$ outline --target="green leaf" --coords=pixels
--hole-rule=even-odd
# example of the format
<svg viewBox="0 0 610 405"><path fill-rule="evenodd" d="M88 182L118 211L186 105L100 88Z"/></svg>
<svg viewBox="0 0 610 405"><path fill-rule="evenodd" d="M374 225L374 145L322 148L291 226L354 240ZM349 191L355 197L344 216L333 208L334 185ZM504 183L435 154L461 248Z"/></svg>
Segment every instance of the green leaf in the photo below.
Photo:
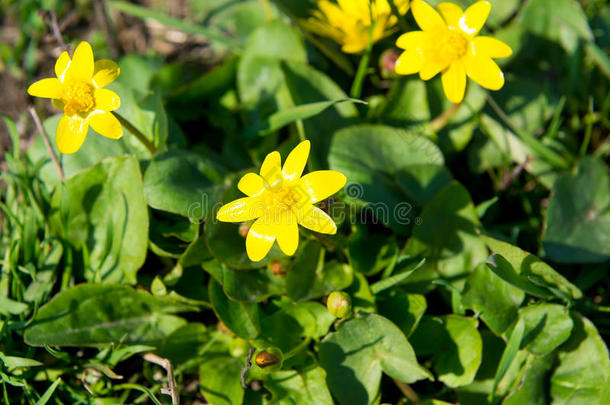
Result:
<svg viewBox="0 0 610 405"><path fill-rule="evenodd" d="M300 120L308 119L317 115L337 104L346 102L367 104L359 99L346 98L348 99L342 99L327 101L322 101L299 105L281 110L266 117L264 121L252 127L247 128L242 137L249 138L256 136L265 136L277 131L285 126Z"/></svg>
<svg viewBox="0 0 610 405"><path fill-rule="evenodd" d="M8 369L34 367L41 366L44 364L39 361L32 359L14 356L5 356L0 351L0 360L4 366Z"/></svg>
<svg viewBox="0 0 610 405"><path fill-rule="evenodd" d="M264 385L272 393L272 398L269 404L292 404L315 405L333 405L333 401L325 381L326 373L321 367L317 366L313 362L295 370L281 371L270 374L264 381Z"/></svg>
<svg viewBox="0 0 610 405"><path fill-rule="evenodd" d="M579 315L573 314L574 330L568 342L562 346L558 356L559 364L552 374L550 392L554 404L564 405L591 404L605 404L610 400L610 363L607 347L594 326L589 320Z"/></svg>
<svg viewBox="0 0 610 405"><path fill-rule="evenodd" d="M51 219L59 229L64 228L65 236L75 249L87 248L88 254L88 261L84 276L89 281L136 283L136 273L144 262L147 254L149 221L138 160L132 156L107 159L86 170L64 180L63 187L55 191L51 204L55 209ZM60 213L66 203L68 211L66 227Z"/></svg>
<svg viewBox="0 0 610 405"><path fill-rule="evenodd" d="M496 372L493 385L489 397L490 402L491 402L496 391L499 382L504 376L515 358L523 340L525 332L525 323L523 319L519 319L512 331L504 351L500 360L500 363Z"/></svg>
<svg viewBox="0 0 610 405"><path fill-rule="evenodd" d="M0 296L0 313L3 315L18 315L26 312L29 308L28 304L21 302L12 300L8 298Z"/></svg>
<svg viewBox="0 0 610 405"><path fill-rule="evenodd" d="M487 258L487 250L484 242L479 236L477 230L479 223L475 208L468 192L464 187L456 182L453 182L443 188L425 208L421 215L421 224L415 227L411 238L407 244L405 253L412 257L426 257L428 261L424 268L431 268L446 277L470 271Z"/></svg>
<svg viewBox="0 0 610 405"><path fill-rule="evenodd" d="M221 182L223 170L209 160L197 154L176 150L155 157L146 171L144 178L144 192L149 205L154 208L173 213L182 215L193 220L205 219L209 214L224 190L224 185L215 183Z"/></svg>
<svg viewBox="0 0 610 405"><path fill-rule="evenodd" d="M416 352L420 356L432 355L433 367L440 381L451 387L457 387L467 385L473 381L482 359L482 340L477 328L478 324L477 320L456 315L449 315L444 317L424 317L411 337L411 342Z"/></svg>
<svg viewBox="0 0 610 405"><path fill-rule="evenodd" d="M444 166L433 164L424 164L420 165L410 165L401 170L396 173L396 180L400 188L409 198L420 206L423 207L433 200L437 193L452 180L452 176L449 170Z"/></svg>
<svg viewBox="0 0 610 405"><path fill-rule="evenodd" d="M418 364L413 350L403 334L397 327L385 318L375 314L362 314L339 324L337 332L329 334L320 345L319 359L322 366L327 371L327 382L331 391L340 404L356 405L373 403L378 394L382 371L391 377L409 383L430 377L429 373Z"/></svg>
<svg viewBox="0 0 610 405"><path fill-rule="evenodd" d="M424 258L418 263L413 266L407 270L393 276L386 278L374 283L370 286L372 294L375 295L383 291L403 283L416 271L424 265L426 259Z"/></svg>
<svg viewBox="0 0 610 405"><path fill-rule="evenodd" d="M550 403L548 396L548 377L549 371L554 367L554 356L547 356L537 358L526 364L523 376L519 380L516 388L507 395L502 403L504 405L520 405L524 404L533 405L546 405Z"/></svg>
<svg viewBox="0 0 610 405"><path fill-rule="evenodd" d="M388 266L395 258L398 251L398 247L393 236L382 233L372 233L365 224L357 223L353 225L353 232L350 236L348 242L348 251L350 266L356 271L368 275L376 274Z"/></svg>
<svg viewBox="0 0 610 405"><path fill-rule="evenodd" d="M598 263L610 260L610 177L609 170L602 160L590 157L582 160L577 167L575 173L566 173L559 177L554 184L547 215L545 229L543 237L544 249L548 258L561 263Z"/></svg>
<svg viewBox="0 0 610 405"><path fill-rule="evenodd" d="M519 317L523 319L525 326L525 331L521 347L526 349L534 354L542 356L549 354L569 338L574 325L567 308L557 304L540 303L519 309Z"/></svg>
<svg viewBox="0 0 610 405"><path fill-rule="evenodd" d="M462 296L462 301L465 307L474 311L480 313L480 317L496 335L500 335L514 322L518 315L518 310L525 296L521 290L500 278L484 264L480 264L470 276L467 281Z"/></svg>
<svg viewBox="0 0 610 405"><path fill-rule="evenodd" d="M216 260L210 260L203 263L203 267L216 281L222 285L223 289L229 298L237 301L248 302L261 302L273 295L281 295L285 289L285 279L281 276L275 275L267 268L245 271L232 269Z"/></svg>
<svg viewBox="0 0 610 405"><path fill-rule="evenodd" d="M408 294L398 289L383 292L375 297L379 314L387 318L400 328L407 338L409 337L418 325L427 308L426 298L422 295L416 294Z"/></svg>
<svg viewBox="0 0 610 405"><path fill-rule="evenodd" d="M201 390L208 402L213 405L238 405L243 403L244 390L242 389L240 381L240 372L243 365L240 359L228 357L214 357L202 363L199 369L199 378Z"/></svg>
<svg viewBox="0 0 610 405"><path fill-rule="evenodd" d="M45 392L36 403L36 405L45 405L51 398L57 387L62 381L59 377L54 383L49 386Z"/></svg>
<svg viewBox="0 0 610 405"><path fill-rule="evenodd" d="M168 314L192 310L192 307L174 304L140 290L135 290L128 286L116 285L81 284L61 292L39 310L31 325L26 329L24 338L27 344L38 346L44 345L73 346L96 345L106 343L146 344L156 345L166 336L186 322L182 319Z"/></svg>
<svg viewBox="0 0 610 405"><path fill-rule="evenodd" d="M212 41L217 42L236 52L240 52L240 46L236 41L204 26L191 24L180 19L174 18L164 13L153 10L134 4L122 1L113 0L108 2L107 6L118 10L132 16L143 19L153 19L164 25L177 29L188 34L201 35Z"/></svg>
<svg viewBox="0 0 610 405"><path fill-rule="evenodd" d="M198 323L189 323L180 327L167 336L162 342L159 348L158 353L161 357L169 359L175 367L179 364L186 362L192 359L195 353L199 353L199 350L206 341L208 334L205 325Z"/></svg>
<svg viewBox="0 0 610 405"><path fill-rule="evenodd" d="M487 236L483 236L486 244L493 253L498 253L509 263L513 273L520 275L520 279L529 281L529 285L528 290L523 291L536 295L538 294L531 288L539 285L543 285L547 288L555 289L566 297L574 299L578 299L582 297L582 292L565 278L537 257L533 255L507 243ZM536 291L543 292L543 288L538 287ZM549 293L538 295L544 297L549 295ZM535 284L530 280L537 280ZM516 285L523 289L523 285ZM505 281L512 282L505 279Z"/></svg>
<svg viewBox="0 0 610 405"><path fill-rule="evenodd" d="M411 166L424 164L443 165L444 159L438 147L425 137L399 129L377 125L360 125L343 129L333 134L329 158L330 167L346 175L350 182L346 188L348 196L369 204L363 209L372 211L379 221L389 226L395 231L405 233L415 214L413 206L414 201L410 201L397 185L394 177L398 172Z"/></svg>
<svg viewBox="0 0 610 405"><path fill-rule="evenodd" d="M232 331L237 335L245 339L253 339L257 337L261 330L260 318L261 318L260 310L257 304L240 302L232 300L225 294L221 285L211 278L209 284L209 295L211 303L218 318Z"/></svg>
<svg viewBox="0 0 610 405"><path fill-rule="evenodd" d="M553 8L548 8L548 3L544 0L530 0L522 10L522 25L533 33L544 37L552 41L559 42L567 51L571 52L575 50L579 40L589 41L593 41L593 35L589 26L587 17L578 1L574 0L556 0L553 4Z"/></svg>

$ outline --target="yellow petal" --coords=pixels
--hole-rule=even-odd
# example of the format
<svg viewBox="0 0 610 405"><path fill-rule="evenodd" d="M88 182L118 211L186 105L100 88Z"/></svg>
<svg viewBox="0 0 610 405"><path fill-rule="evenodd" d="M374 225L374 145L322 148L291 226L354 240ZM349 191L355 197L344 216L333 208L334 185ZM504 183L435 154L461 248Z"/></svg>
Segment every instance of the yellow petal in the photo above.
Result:
<svg viewBox="0 0 610 405"><path fill-rule="evenodd" d="M92 49L88 42L82 41L77 47L73 55L71 63L66 74L66 78L69 80L74 80L89 81L92 79L94 71L94 59Z"/></svg>
<svg viewBox="0 0 610 405"><path fill-rule="evenodd" d="M266 180L269 185L273 186L278 182L282 180L281 159L279 152L275 151L266 156L264 160L259 173Z"/></svg>
<svg viewBox="0 0 610 405"><path fill-rule="evenodd" d="M63 114L58 126L56 136L56 143L59 151L64 154L71 154L76 152L82 146L88 130L88 121L77 115L69 116Z"/></svg>
<svg viewBox="0 0 610 405"><path fill-rule="evenodd" d="M298 223L302 226L313 231L326 234L335 234L337 229L334 222L324 211L313 205L309 205L299 209L298 214Z"/></svg>
<svg viewBox="0 0 610 405"><path fill-rule="evenodd" d="M492 90L498 90L504 86L504 76L502 72L495 62L491 58L484 56L478 56L470 55L466 60L466 72L469 77L483 87Z"/></svg>
<svg viewBox="0 0 610 405"><path fill-rule="evenodd" d="M402 49L408 50L413 49L422 49L426 46L429 37L428 34L423 31L412 31L401 35L396 42L396 46Z"/></svg>
<svg viewBox="0 0 610 405"><path fill-rule="evenodd" d="M344 53L355 54L360 52L367 48L368 42L368 37L364 40L356 39L349 42L347 42L342 46L342 50Z"/></svg>
<svg viewBox="0 0 610 405"><path fill-rule="evenodd" d="M434 59L427 59L429 60L424 59L424 62L419 72L419 75L422 80L428 80L432 78L442 71L448 66L447 62Z"/></svg>
<svg viewBox="0 0 610 405"><path fill-rule="evenodd" d="M112 111L117 109L121 105L119 96L114 92L110 90L106 89L95 89L94 98L95 96L95 109L105 111Z"/></svg>
<svg viewBox="0 0 610 405"><path fill-rule="evenodd" d="M503 58L508 57L512 55L512 49L508 45L501 41L491 37L482 36L478 36L471 41L472 50L473 54L481 56L486 56L492 58Z"/></svg>
<svg viewBox="0 0 610 405"><path fill-rule="evenodd" d="M491 10L491 2L483 0L474 4L467 8L459 22L459 26L462 31L471 36L476 36L485 23Z"/></svg>
<svg viewBox="0 0 610 405"><path fill-rule="evenodd" d="M289 256L291 256L295 253L298 246L299 240L299 236L297 219L294 216L290 215L285 222L275 228L276 236L278 244L283 253Z"/></svg>
<svg viewBox="0 0 610 405"><path fill-rule="evenodd" d="M423 53L416 49L410 49L403 52L396 61L395 66L395 73L403 75L407 75L416 73L420 71L424 63Z"/></svg>
<svg viewBox="0 0 610 405"><path fill-rule="evenodd" d="M255 173L248 173L240 179L238 185L238 189L247 195L251 197L259 194L265 190L266 186L266 182L262 177Z"/></svg>
<svg viewBox="0 0 610 405"><path fill-rule="evenodd" d="M217 213L216 217L219 221L226 222L243 222L252 220L259 217L262 209L262 206L258 200L258 199L250 197L246 197L244 198L238 199L222 206Z"/></svg>
<svg viewBox="0 0 610 405"><path fill-rule="evenodd" d="M335 4L325 0L323 0L318 3L318 7L320 11L321 11L328 21L332 26L341 26L344 18L344 14L342 10Z"/></svg>
<svg viewBox="0 0 610 405"><path fill-rule="evenodd" d="M255 262L262 260L267 254L271 248L275 240L275 230L276 226L265 222L264 218L259 218L251 227L246 238L246 249L249 259Z"/></svg>
<svg viewBox="0 0 610 405"><path fill-rule="evenodd" d="M65 73L69 67L71 60L67 51L64 51L58 58L55 65L55 72L58 79L63 82Z"/></svg>
<svg viewBox="0 0 610 405"><path fill-rule="evenodd" d="M421 0L414 0L411 5L412 12L415 19L417 23L421 30L428 31L434 31L440 28L446 28L446 25L440 14L436 11L433 7Z"/></svg>
<svg viewBox="0 0 610 405"><path fill-rule="evenodd" d="M29 86L27 92L31 95L36 97L51 98L61 98L62 94L62 85L58 78L46 78L36 82Z"/></svg>
<svg viewBox="0 0 610 405"><path fill-rule="evenodd" d="M115 80L119 76L120 72L120 68L114 61L107 59L102 59L95 62L94 66L93 81L94 85L98 88L104 87Z"/></svg>
<svg viewBox="0 0 610 405"><path fill-rule="evenodd" d="M442 83L445 94L450 101L457 104L463 100L466 86L466 72L462 61L459 60L452 63L452 64L442 75Z"/></svg>
<svg viewBox="0 0 610 405"><path fill-rule="evenodd" d="M123 130L121 125L117 118L113 114L109 112L100 111L94 113L89 116L89 123L93 129L98 133L106 137L113 139L120 139L123 135Z"/></svg>
<svg viewBox="0 0 610 405"><path fill-rule="evenodd" d="M310 196L310 203L314 203L323 200L339 191L346 184L346 178L341 172L330 170L322 170L309 173L302 177L297 184L298 191Z"/></svg>
<svg viewBox="0 0 610 405"><path fill-rule="evenodd" d="M440 13L444 19L447 25L452 28L458 28L460 19L463 15L463 10L457 4L446 2L438 4L437 8Z"/></svg>
<svg viewBox="0 0 610 405"><path fill-rule="evenodd" d="M282 171L284 179L290 183L298 181L306 165L310 150L310 142L307 140L298 144L289 154L283 166Z"/></svg>

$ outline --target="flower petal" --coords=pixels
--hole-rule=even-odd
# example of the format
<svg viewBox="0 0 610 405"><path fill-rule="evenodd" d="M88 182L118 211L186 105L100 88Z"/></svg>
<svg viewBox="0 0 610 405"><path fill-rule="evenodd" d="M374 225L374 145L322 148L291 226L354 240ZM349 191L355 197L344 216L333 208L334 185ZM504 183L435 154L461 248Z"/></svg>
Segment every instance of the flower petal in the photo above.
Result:
<svg viewBox="0 0 610 405"><path fill-rule="evenodd" d="M441 16L433 7L421 0L414 0L411 5L412 12L415 19L417 23L421 30L428 31L432 31L436 30L440 27L446 27L445 23Z"/></svg>
<svg viewBox="0 0 610 405"><path fill-rule="evenodd" d="M463 100L466 86L466 73L463 62L460 60L456 60L442 75L442 83L445 94L450 101L457 104Z"/></svg>
<svg viewBox="0 0 610 405"><path fill-rule="evenodd" d="M71 154L76 152L81 147L88 132L88 121L77 115L69 116L64 114L60 120L57 130L56 137L56 143L59 151L64 154Z"/></svg>
<svg viewBox="0 0 610 405"><path fill-rule="evenodd" d="M100 112L95 112L89 116L89 123L93 129L100 134L106 137L113 139L120 139L123 135L123 129L119 121L112 113L103 111L98 111Z"/></svg>
<svg viewBox="0 0 610 405"><path fill-rule="evenodd" d="M95 110L110 111L116 110L121 104L119 96L114 92L110 90L106 89L96 89L94 94L95 98Z"/></svg>
<svg viewBox="0 0 610 405"><path fill-rule="evenodd" d="M278 182L282 180L281 159L279 152L275 151L266 156L262 164L259 172L262 177L266 180L268 184L272 186Z"/></svg>
<svg viewBox="0 0 610 405"><path fill-rule="evenodd" d="M396 61L395 66L395 73L403 75L407 75L416 73L420 71L424 63L423 53L415 49L410 49L403 52Z"/></svg>
<svg viewBox="0 0 610 405"><path fill-rule="evenodd" d="M336 225L332 219L324 211L313 205L309 205L299 209L298 214L298 223L302 226L313 231L326 234L335 234L337 230Z"/></svg>
<svg viewBox="0 0 610 405"><path fill-rule="evenodd" d="M92 49L88 42L82 41L77 47L73 55L71 63L66 73L66 79L73 80L89 81L92 79L94 71L94 58Z"/></svg>
<svg viewBox="0 0 610 405"><path fill-rule="evenodd" d="M459 21L459 28L464 32L472 37L476 36L485 23L491 10L491 3L486 0L482 0L472 5L466 9L462 17Z"/></svg>
<svg viewBox="0 0 610 405"><path fill-rule="evenodd" d="M58 79L62 82L63 82L65 73L69 67L71 63L71 60L69 55L67 51L64 51L58 58L55 65L55 73Z"/></svg>
<svg viewBox="0 0 610 405"><path fill-rule="evenodd" d="M315 203L324 199L334 194L344 186L346 182L346 177L340 172L332 170L323 170L319 171L315 171L307 174L300 179L296 187L303 193L310 196L310 203Z"/></svg>
<svg viewBox="0 0 610 405"><path fill-rule="evenodd" d="M233 201L230 203L223 205L218 211L216 216L217 220L224 222L243 222L252 220L259 217L261 212L262 207L259 202L258 199L250 197L245 197Z"/></svg>
<svg viewBox="0 0 610 405"><path fill-rule="evenodd" d="M266 189L266 182L262 177L255 173L248 173L240 179L238 185L238 189L247 195L251 197L259 194Z"/></svg>
<svg viewBox="0 0 610 405"><path fill-rule="evenodd" d="M291 256L295 253L298 246L299 240L299 236L297 218L293 215L289 215L282 224L275 227L277 241L280 248L284 254Z"/></svg>
<svg viewBox="0 0 610 405"><path fill-rule="evenodd" d="M448 27L453 28L458 28L460 19L463 15L463 11L461 7L453 3L443 2L438 5L437 9L440 13L444 19Z"/></svg>
<svg viewBox="0 0 610 405"><path fill-rule="evenodd" d="M408 50L413 49L423 49L428 41L429 35L423 31L412 31L401 35L396 42L396 46L402 49Z"/></svg>
<svg viewBox="0 0 610 405"><path fill-rule="evenodd" d="M98 88L104 87L115 80L119 76L120 72L120 68L114 61L107 59L102 59L95 62L94 66L93 81L94 85Z"/></svg>
<svg viewBox="0 0 610 405"><path fill-rule="evenodd" d="M421 67L419 71L419 75L422 80L428 80L432 78L442 71L448 66L448 62L437 60L439 59L424 59L424 62Z"/></svg>
<svg viewBox="0 0 610 405"><path fill-rule="evenodd" d="M271 248L275 240L275 230L276 226L265 222L264 218L259 218L251 227L246 238L246 249L249 259L255 262L262 260L267 254Z"/></svg>
<svg viewBox="0 0 610 405"><path fill-rule="evenodd" d="M492 58L503 58L508 57L512 55L512 49L508 45L501 41L497 39L490 37L482 36L478 36L473 39L471 43L472 49L472 53L479 56L486 56Z"/></svg>
<svg viewBox="0 0 610 405"><path fill-rule="evenodd" d="M466 72L469 77L483 87L492 90L498 90L504 86L504 76L502 72L495 62L490 58L486 56L479 56L471 55L466 58Z"/></svg>
<svg viewBox="0 0 610 405"><path fill-rule="evenodd" d="M290 183L298 181L306 165L310 150L310 142L307 140L298 144L290 153L286 159L282 169L283 178Z"/></svg>
<svg viewBox="0 0 610 405"><path fill-rule="evenodd" d="M46 78L36 82L29 86L27 90L28 94L36 97L51 98L59 99L62 95L62 86L60 81L56 78Z"/></svg>

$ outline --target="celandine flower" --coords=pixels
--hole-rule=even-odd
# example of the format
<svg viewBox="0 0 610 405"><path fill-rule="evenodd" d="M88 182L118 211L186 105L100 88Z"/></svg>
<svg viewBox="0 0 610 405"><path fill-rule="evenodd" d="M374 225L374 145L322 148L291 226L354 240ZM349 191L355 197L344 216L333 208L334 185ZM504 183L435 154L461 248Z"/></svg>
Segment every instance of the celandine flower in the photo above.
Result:
<svg viewBox="0 0 610 405"><path fill-rule="evenodd" d="M292 150L282 168L280 154L276 151L267 155L260 169L260 174L248 173L241 178L238 184L238 189L248 196L234 201L221 207L217 214L217 219L224 222L243 222L256 219L250 229L246 238L246 248L248 256L252 261L260 261L265 257L276 239L281 250L287 255L293 255L297 248L299 240L298 224L319 233L332 234L336 233L336 226L331 218L314 204L332 195L342 188L346 182L345 176L337 171L327 170L317 171L301 176L307 161L310 149L310 141L303 141Z"/></svg>
<svg viewBox="0 0 610 405"><path fill-rule="evenodd" d="M464 96L467 76L483 87L492 90L499 90L504 84L504 75L492 58L501 58L510 56L512 52L511 48L503 42L491 37L477 36L486 21L491 9L491 4L487 1L479 1L463 11L460 7L452 3L442 2L438 7L438 12L422 0L414 0L411 5L412 12L418 25L423 30L405 33L398 38L396 45L405 50L396 62L395 72L405 75L419 73L421 80L429 80L442 71L442 85L447 98L454 103L462 102Z"/></svg>
<svg viewBox="0 0 610 405"><path fill-rule="evenodd" d="M84 141L89 125L97 132L109 138L118 139L124 134L118 119L110 112L120 107L120 100L118 95L112 91L102 88L117 78L120 72L118 65L112 60L104 59L94 62L93 52L90 45L83 41L77 47L71 60L67 52L63 52L56 61L55 68L56 78L47 78L34 83L27 90L29 94L33 96L53 99L53 104L64 112L57 129L56 142L60 152L66 154L74 153L80 148Z"/></svg>
<svg viewBox="0 0 610 405"><path fill-rule="evenodd" d="M329 37L342 46L342 51L348 53L358 53L366 49L371 37L371 25L374 24L372 35L373 43L390 34L397 22L397 18L392 13L391 7L386 0L337 0L337 4L326 0L320 0L317 4L319 9L312 12L313 16L303 23L311 31L319 35ZM409 9L409 0L393 0L399 13L404 15Z"/></svg>

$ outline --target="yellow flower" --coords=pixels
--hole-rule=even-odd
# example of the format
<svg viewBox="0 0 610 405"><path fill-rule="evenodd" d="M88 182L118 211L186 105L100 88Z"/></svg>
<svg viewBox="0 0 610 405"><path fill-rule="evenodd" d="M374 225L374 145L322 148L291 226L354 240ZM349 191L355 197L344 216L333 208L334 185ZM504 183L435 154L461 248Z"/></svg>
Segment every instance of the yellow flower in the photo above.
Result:
<svg viewBox="0 0 610 405"><path fill-rule="evenodd" d="M303 23L311 31L319 35L329 37L341 45L344 53L358 53L366 49L370 39L371 32L371 16L374 25L372 36L373 44L391 33L398 20L393 14L387 0L337 0L337 4L324 0L319 0L318 9L313 12L313 16ZM393 0L400 14L404 14L409 10L409 0Z"/></svg>
<svg viewBox="0 0 610 405"><path fill-rule="evenodd" d="M57 129L56 142L60 152L66 154L74 153L80 148L84 141L89 125L97 132L109 138L118 139L124 134L118 119L110 112L120 107L120 100L117 94L103 87L115 80L120 72L118 65L113 61L106 59L99 60L94 63L93 53L90 45L83 41L77 47L71 59L65 50L58 58L55 65L55 71L57 78L46 78L32 84L27 90L29 94L33 96L53 99L53 104L64 112Z"/></svg>
<svg viewBox="0 0 610 405"><path fill-rule="evenodd" d="M246 237L246 248L248 256L252 261L260 261L265 257L276 239L282 252L290 256L295 253L299 240L298 224L313 231L328 234L336 233L336 225L328 215L313 204L325 199L339 190L345 185L346 179L344 175L336 171L326 170L312 172L301 177L306 164L310 149L310 141L303 141L292 150L282 168L280 154L276 151L267 155L260 169L260 174L248 173L239 180L238 189L249 197L238 199L221 207L217 214L217 219L224 222L242 222L255 220Z"/></svg>
<svg viewBox="0 0 610 405"><path fill-rule="evenodd" d="M462 102L464 96L467 76L483 87L492 90L499 90L504 84L504 75L492 58L503 58L512 55L512 49L503 42L491 37L477 36L486 21L491 9L490 1L480 1L472 5L464 11L457 5L446 2L439 4L437 11L422 0L413 0L411 7L415 20L422 31L407 32L398 38L396 45L405 50L398 59L395 67L396 73L405 75L419 73L421 80L429 80L442 71L442 85L447 98L454 103Z"/></svg>

